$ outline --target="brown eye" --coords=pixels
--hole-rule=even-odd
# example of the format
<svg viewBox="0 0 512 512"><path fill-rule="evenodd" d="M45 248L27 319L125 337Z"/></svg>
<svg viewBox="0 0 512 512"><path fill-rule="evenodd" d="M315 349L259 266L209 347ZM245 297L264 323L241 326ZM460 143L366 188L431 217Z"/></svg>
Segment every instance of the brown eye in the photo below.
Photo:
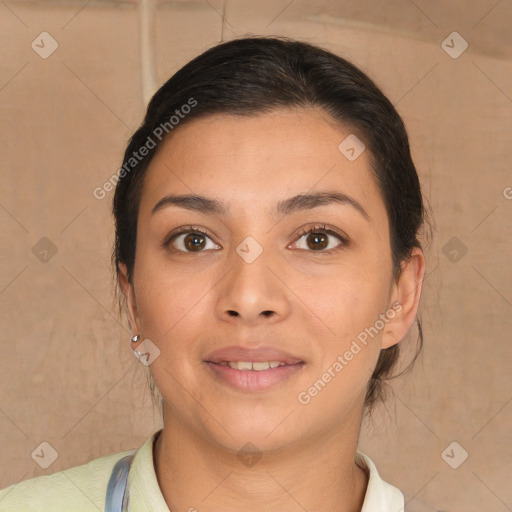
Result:
<svg viewBox="0 0 512 512"><path fill-rule="evenodd" d="M178 232L173 234L164 241L164 246L170 248L173 252L190 253L198 253L203 252L208 249L219 249L220 247L211 240L210 236L198 229L185 228Z"/></svg>
<svg viewBox="0 0 512 512"><path fill-rule="evenodd" d="M310 252L324 253L328 254L332 251L335 251L349 245L348 244L348 239L343 236L332 229L327 228L327 227L323 225L321 226L315 226L302 230L296 243L294 244L300 249L304 249ZM304 237L305 244L301 241ZM337 245L335 244L336 240L339 241Z"/></svg>
<svg viewBox="0 0 512 512"><path fill-rule="evenodd" d="M310 233L306 238L306 242L309 248L316 250L322 250L327 247L329 243L328 236L323 233Z"/></svg>
<svg viewBox="0 0 512 512"><path fill-rule="evenodd" d="M201 234L192 233L185 236L183 240L185 247L192 252L194 251L203 249L206 244L205 237Z"/></svg>

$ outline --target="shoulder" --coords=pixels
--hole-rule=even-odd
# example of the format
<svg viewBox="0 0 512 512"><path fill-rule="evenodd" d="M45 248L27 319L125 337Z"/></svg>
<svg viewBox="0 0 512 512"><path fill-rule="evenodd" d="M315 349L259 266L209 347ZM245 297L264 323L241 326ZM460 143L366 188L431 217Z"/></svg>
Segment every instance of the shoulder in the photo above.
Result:
<svg viewBox="0 0 512 512"><path fill-rule="evenodd" d="M97 512L104 509L106 489L113 468L117 461L126 455L133 453L135 449L122 452L95 459L83 465L74 467L49 475L37 477L14 484L0 491L0 511L5 512L54 512L76 510L83 512Z"/></svg>

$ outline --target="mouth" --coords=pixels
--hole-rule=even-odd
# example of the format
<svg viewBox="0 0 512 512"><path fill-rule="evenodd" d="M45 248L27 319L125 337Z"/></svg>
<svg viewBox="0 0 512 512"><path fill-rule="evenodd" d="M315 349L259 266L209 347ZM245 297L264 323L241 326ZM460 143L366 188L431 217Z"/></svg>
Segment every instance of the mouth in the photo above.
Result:
<svg viewBox="0 0 512 512"><path fill-rule="evenodd" d="M212 363L222 366L227 366L233 369L244 371L263 371L287 365L287 363L279 361L222 361L218 363Z"/></svg>
<svg viewBox="0 0 512 512"><path fill-rule="evenodd" d="M216 382L244 392L264 391L278 384L283 384L301 371L305 365L304 361L298 357L270 346L262 346L252 349L241 346L231 346L222 348L214 351L205 358L204 362Z"/></svg>
<svg viewBox="0 0 512 512"><path fill-rule="evenodd" d="M230 347L222 348L214 351L205 358L205 362L207 362L230 367L234 369L245 370L263 371L268 369L286 365L292 365L305 362L301 359L288 353L269 346L263 346L252 349L240 346L232 346Z"/></svg>
<svg viewBox="0 0 512 512"><path fill-rule="evenodd" d="M223 361L216 363L209 361L204 362L217 382L239 391L248 392L253 392L269 390L279 384L282 385L300 372L306 364L302 361L297 363L292 364L276 361Z"/></svg>

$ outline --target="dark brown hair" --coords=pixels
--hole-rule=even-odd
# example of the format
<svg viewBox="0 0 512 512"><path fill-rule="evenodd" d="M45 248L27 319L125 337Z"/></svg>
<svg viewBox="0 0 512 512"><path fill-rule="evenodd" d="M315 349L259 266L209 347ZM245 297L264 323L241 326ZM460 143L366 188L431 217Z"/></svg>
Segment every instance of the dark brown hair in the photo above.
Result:
<svg viewBox="0 0 512 512"><path fill-rule="evenodd" d="M112 259L117 277L120 263L126 264L131 283L134 270L138 210L145 173L152 158L168 134L193 119L216 114L251 116L283 108L312 107L322 110L361 139L369 151L372 168L388 213L394 276L399 277L402 263L410 257L413 248L421 247L417 236L425 220L425 211L418 176L411 157L407 133L402 119L388 99L368 76L348 61L317 46L285 38L247 37L219 44L190 61L170 78L154 95L148 105L144 121L132 136L126 149L113 203L116 231ZM382 350L368 385L364 406L370 409L377 400L384 398L383 381L389 378L397 362L400 348L398 344ZM423 345L421 322L417 319L419 335L416 355L407 369L411 368ZM147 154L141 158L139 151L144 146Z"/></svg>

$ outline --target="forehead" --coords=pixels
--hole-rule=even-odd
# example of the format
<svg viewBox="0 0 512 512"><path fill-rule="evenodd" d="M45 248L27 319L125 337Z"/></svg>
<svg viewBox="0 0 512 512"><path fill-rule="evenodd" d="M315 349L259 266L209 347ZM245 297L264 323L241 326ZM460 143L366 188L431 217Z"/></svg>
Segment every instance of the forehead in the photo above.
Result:
<svg viewBox="0 0 512 512"><path fill-rule="evenodd" d="M365 205L370 217L385 215L385 208L371 169L368 150L351 162L338 147L352 133L350 129L337 123L324 112L312 109L294 110L281 110L253 116L215 115L189 121L171 133L151 161L145 178L139 213L145 216L164 195L171 193L203 195L221 200L229 205L229 214L237 215L241 211L270 211L280 200L297 194L322 190L338 190Z"/></svg>

